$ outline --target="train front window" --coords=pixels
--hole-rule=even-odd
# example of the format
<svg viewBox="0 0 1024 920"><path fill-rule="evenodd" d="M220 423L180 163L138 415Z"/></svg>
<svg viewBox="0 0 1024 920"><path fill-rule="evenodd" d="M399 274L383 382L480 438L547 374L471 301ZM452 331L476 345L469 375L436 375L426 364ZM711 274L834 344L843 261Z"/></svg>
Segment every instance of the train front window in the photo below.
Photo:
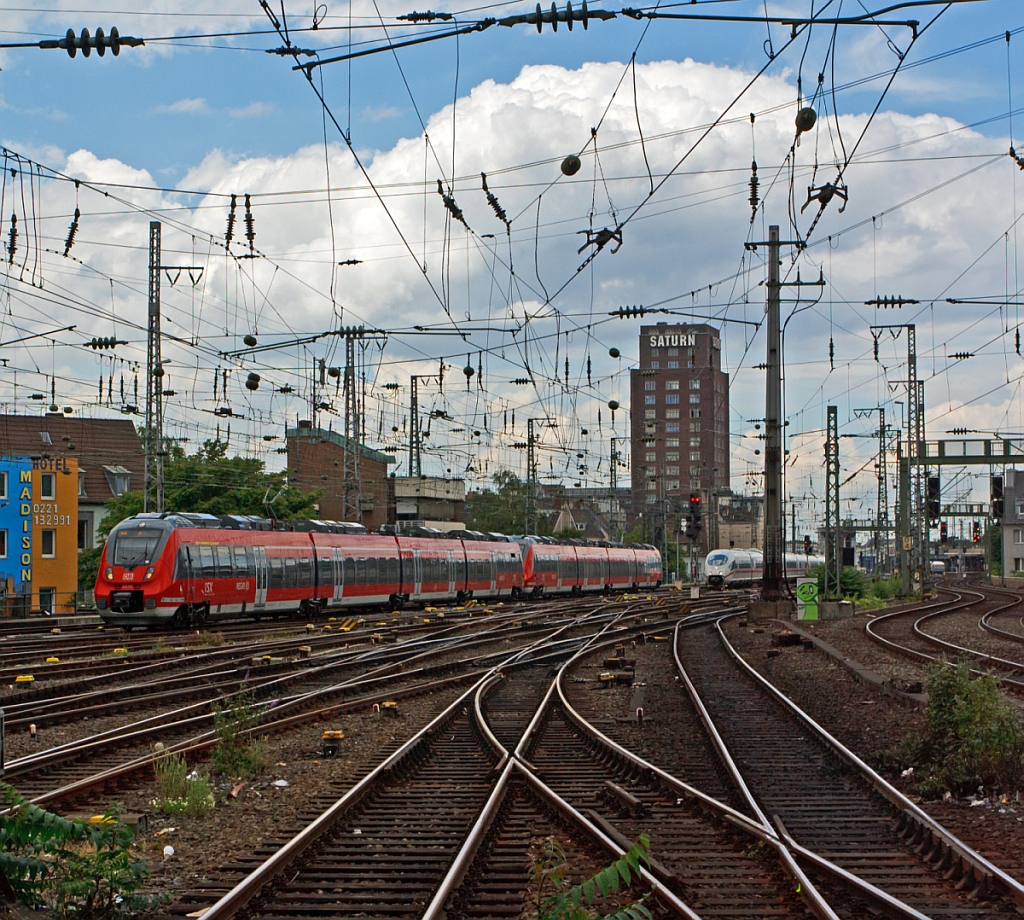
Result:
<svg viewBox="0 0 1024 920"><path fill-rule="evenodd" d="M725 564L728 560L727 554L722 553L715 553L710 556L707 561L707 564L716 566Z"/></svg>
<svg viewBox="0 0 1024 920"><path fill-rule="evenodd" d="M149 525L144 528L134 525L119 526L112 535L113 542L112 565L130 568L142 565L149 565L158 558L168 533L166 529Z"/></svg>

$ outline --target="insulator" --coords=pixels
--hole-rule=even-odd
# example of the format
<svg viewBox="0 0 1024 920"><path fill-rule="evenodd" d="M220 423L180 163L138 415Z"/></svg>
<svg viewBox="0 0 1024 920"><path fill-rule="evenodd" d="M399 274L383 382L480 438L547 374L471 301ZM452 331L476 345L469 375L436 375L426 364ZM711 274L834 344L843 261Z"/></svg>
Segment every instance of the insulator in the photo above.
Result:
<svg viewBox="0 0 1024 920"><path fill-rule="evenodd" d="M759 179L757 175L757 166L756 161L752 161L751 169L752 173L749 183L750 193L748 200L753 210L756 209L760 202L759 195Z"/></svg>
<svg viewBox="0 0 1024 920"><path fill-rule="evenodd" d="M123 406L125 402L125 383L123 373L120 377L120 400Z"/></svg>
<svg viewBox="0 0 1024 920"><path fill-rule="evenodd" d="M98 396L98 404L102 404L103 399L104 385L102 371L99 377Z"/></svg>
<svg viewBox="0 0 1024 920"><path fill-rule="evenodd" d="M1021 349L1020 332L1018 326L1015 332L1016 344L1016 352L1020 357L1021 353Z"/></svg>
<svg viewBox="0 0 1024 920"><path fill-rule="evenodd" d="M74 212L74 216L66 240L63 255L66 259L74 243L78 228L80 216L80 210L77 206Z"/></svg>
<svg viewBox="0 0 1024 920"><path fill-rule="evenodd" d="M245 215L244 219L246 231L245 235L251 252L254 248L254 242L255 236L253 215L251 211L250 198L249 194L245 194Z"/></svg>
<svg viewBox="0 0 1024 920"><path fill-rule="evenodd" d="M258 341L255 335L248 334L243 337L243 342L246 346L251 348L256 346Z"/></svg>
<svg viewBox="0 0 1024 920"><path fill-rule="evenodd" d="M565 381L567 388L570 383L570 365L568 356L566 356L564 365L565 367Z"/></svg>
<svg viewBox="0 0 1024 920"><path fill-rule="evenodd" d="M485 173L481 173L482 181L482 186L487 198L488 203L497 216L508 228L510 224L505 211L494 194L489 189L487 183L487 178Z"/></svg>
<svg viewBox="0 0 1024 920"><path fill-rule="evenodd" d="M451 215L465 226L468 231L469 228L462 211L457 204L453 196L445 192L441 180L437 179L438 193L442 198L444 205Z"/></svg>
<svg viewBox="0 0 1024 920"><path fill-rule="evenodd" d="M8 257L8 263L12 265L17 249L17 239L18 235L17 226L17 217L15 213L12 213L11 221L11 225L9 233L9 242L7 247Z"/></svg>
<svg viewBox="0 0 1024 920"><path fill-rule="evenodd" d="M879 346L877 337L874 338L873 346L874 360L877 362L879 358Z"/></svg>
<svg viewBox="0 0 1024 920"><path fill-rule="evenodd" d="M588 386L592 386L591 371L591 358L588 354L587 361L587 376Z"/></svg>
<svg viewBox="0 0 1024 920"><path fill-rule="evenodd" d="M834 370L834 342L832 337L830 335L829 350L830 369Z"/></svg>
<svg viewBox="0 0 1024 920"><path fill-rule="evenodd" d="M218 396L218 391L220 375L220 369L216 369L214 377L213 397L215 401Z"/></svg>
<svg viewBox="0 0 1024 920"><path fill-rule="evenodd" d="M237 201L235 194L232 194L230 202L225 239L226 246L230 246L233 240Z"/></svg>

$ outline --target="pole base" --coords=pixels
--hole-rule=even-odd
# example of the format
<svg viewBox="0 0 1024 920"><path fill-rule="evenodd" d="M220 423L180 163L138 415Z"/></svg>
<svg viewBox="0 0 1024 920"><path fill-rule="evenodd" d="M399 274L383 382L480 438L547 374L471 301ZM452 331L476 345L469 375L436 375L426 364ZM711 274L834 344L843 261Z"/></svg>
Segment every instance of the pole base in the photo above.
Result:
<svg viewBox="0 0 1024 920"><path fill-rule="evenodd" d="M776 601L756 600L751 601L748 608L748 621L761 621L775 619L790 619L794 617L796 612L796 605L790 598Z"/></svg>

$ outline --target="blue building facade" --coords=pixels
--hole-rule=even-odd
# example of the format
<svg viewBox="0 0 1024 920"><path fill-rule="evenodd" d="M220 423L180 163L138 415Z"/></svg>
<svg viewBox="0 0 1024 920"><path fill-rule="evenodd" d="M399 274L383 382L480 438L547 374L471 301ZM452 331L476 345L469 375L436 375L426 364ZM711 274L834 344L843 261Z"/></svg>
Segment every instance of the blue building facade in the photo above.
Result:
<svg viewBox="0 0 1024 920"><path fill-rule="evenodd" d="M21 594L31 591L33 563L33 498L32 461L26 457L0 457L0 582L8 594Z"/></svg>

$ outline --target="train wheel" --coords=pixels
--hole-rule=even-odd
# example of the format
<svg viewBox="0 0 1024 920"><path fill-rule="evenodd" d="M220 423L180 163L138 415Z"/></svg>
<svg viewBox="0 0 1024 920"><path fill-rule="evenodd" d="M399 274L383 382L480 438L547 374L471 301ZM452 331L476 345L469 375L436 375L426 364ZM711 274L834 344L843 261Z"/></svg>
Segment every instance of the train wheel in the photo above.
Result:
<svg viewBox="0 0 1024 920"><path fill-rule="evenodd" d="M187 608L183 606L178 608L168 622L167 628L173 630L182 629L188 626L189 618L189 614Z"/></svg>
<svg viewBox="0 0 1024 920"><path fill-rule="evenodd" d="M522 588L518 586L513 586L511 590L511 598L514 600L518 600L522 598L523 594Z"/></svg>
<svg viewBox="0 0 1024 920"><path fill-rule="evenodd" d="M389 607L391 611L400 611L404 605L404 600L400 595L394 594L389 597Z"/></svg>

